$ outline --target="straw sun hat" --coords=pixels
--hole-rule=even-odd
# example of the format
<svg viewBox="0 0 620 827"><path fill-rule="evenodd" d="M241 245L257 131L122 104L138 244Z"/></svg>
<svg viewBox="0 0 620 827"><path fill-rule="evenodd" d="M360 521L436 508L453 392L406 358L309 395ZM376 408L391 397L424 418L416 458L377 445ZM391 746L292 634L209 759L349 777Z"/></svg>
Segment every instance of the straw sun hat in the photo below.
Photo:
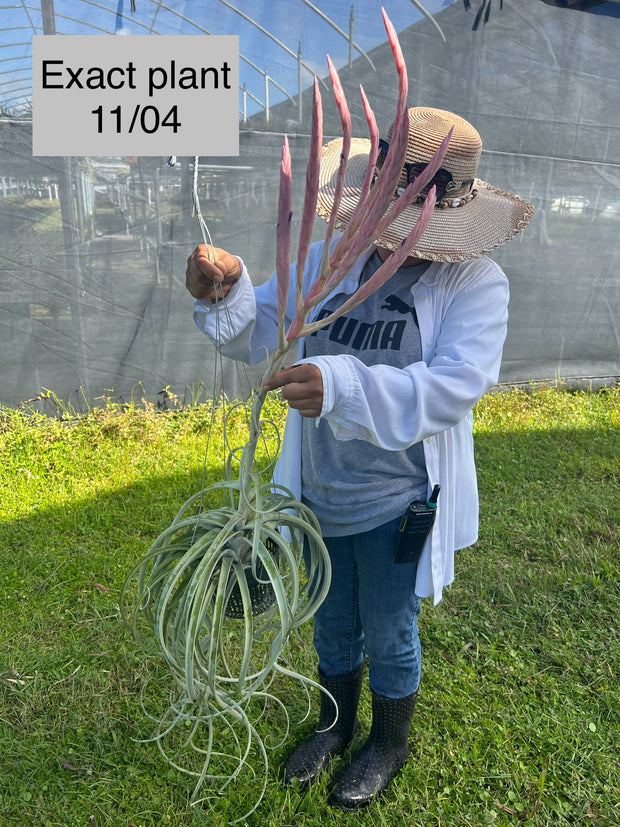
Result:
<svg viewBox="0 0 620 827"><path fill-rule="evenodd" d="M457 183L463 182L438 201L429 225L412 254L419 258L445 262L464 261L478 257L512 239L529 223L533 213L533 206L519 197L495 188L475 177L483 145L480 135L465 119L446 111L421 107L409 108L409 134L406 164L428 163L450 129L455 128L442 166ZM353 138L346 172L344 193L337 215L336 226L343 230L353 214L365 176L370 148L370 140ZM322 147L317 214L327 221L331 214L343 140L337 138ZM421 211L421 204L413 203L375 242L379 247L396 250L412 229ZM406 186L407 172L403 170L400 185ZM389 143L392 130L386 135Z"/></svg>

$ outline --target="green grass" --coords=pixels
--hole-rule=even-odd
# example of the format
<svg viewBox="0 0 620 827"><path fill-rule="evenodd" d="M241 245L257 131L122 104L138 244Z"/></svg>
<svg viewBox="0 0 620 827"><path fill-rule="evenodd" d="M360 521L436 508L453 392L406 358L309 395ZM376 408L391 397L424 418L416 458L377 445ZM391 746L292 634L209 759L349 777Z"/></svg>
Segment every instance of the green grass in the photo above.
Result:
<svg viewBox="0 0 620 827"><path fill-rule="evenodd" d="M421 622L424 658L423 681L411 735L412 757L383 802L353 816L332 810L325 803L326 778L308 794L281 786L276 772L292 743L311 728L316 709L272 754L267 793L257 812L245 820L251 826L373 825L615 825L620 823L620 777L618 711L619 640L620 392L577 393L551 388L490 394L477 406L476 445L482 506L480 540L457 556L457 579L436 609L427 600ZM221 425L215 424L204 461L211 415L207 406L165 412L110 405L66 422L4 409L0 411L0 461L3 471L0 499L0 823L4 827L149 827L157 825L225 825L239 817L260 783L247 778L220 798L214 791L202 809L188 807L192 784L163 762L154 745L135 741L151 732L140 702L154 710L166 695L159 666L136 650L118 615L119 592L127 572L203 479L217 479L222 473ZM291 642L289 656L299 671L316 672L309 627ZM294 723L305 714L304 696L296 685L280 687ZM275 709L259 724L263 735L284 730ZM362 696L363 737L370 723L368 690ZM230 427L233 440L243 441L243 423L239 416ZM272 403L272 416L282 421L282 406Z"/></svg>

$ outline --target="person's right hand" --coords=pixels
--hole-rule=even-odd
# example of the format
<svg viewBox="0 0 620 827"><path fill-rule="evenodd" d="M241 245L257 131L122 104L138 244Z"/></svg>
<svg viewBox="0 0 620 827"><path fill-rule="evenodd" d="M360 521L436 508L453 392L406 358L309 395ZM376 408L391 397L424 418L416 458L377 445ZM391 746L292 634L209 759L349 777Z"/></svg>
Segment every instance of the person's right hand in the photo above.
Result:
<svg viewBox="0 0 620 827"><path fill-rule="evenodd" d="M187 259L186 280L186 288L195 299L214 302L226 296L235 282L240 278L241 268L238 259L224 250L200 244Z"/></svg>

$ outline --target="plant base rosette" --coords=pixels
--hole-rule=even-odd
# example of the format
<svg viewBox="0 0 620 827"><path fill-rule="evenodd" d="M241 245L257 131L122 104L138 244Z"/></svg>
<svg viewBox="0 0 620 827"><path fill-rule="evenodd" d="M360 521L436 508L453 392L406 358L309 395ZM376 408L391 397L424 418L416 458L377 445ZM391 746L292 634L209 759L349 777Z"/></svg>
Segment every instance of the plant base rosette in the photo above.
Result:
<svg viewBox="0 0 620 827"><path fill-rule="evenodd" d="M230 781L242 770L253 742L267 765L265 749L246 710L257 700L281 702L269 691L275 676L282 673L311 685L315 683L284 666L281 659L289 634L312 616L329 588L330 564L317 521L311 511L284 489L262 482L256 474L249 489L236 480L217 483L192 496L128 577L122 597L124 614L142 648L163 658L177 686L168 710L158 721L154 738L172 766L197 778L193 798L197 800L205 780ZM233 732L238 754L225 757L237 765L224 776L209 772L214 759L223 755L213 749L213 734L218 725ZM225 505L205 509L206 503L224 497ZM309 566L307 576L302 576L304 548ZM188 750L192 758L183 765L179 756ZM195 767L195 758L200 757L201 769Z"/></svg>

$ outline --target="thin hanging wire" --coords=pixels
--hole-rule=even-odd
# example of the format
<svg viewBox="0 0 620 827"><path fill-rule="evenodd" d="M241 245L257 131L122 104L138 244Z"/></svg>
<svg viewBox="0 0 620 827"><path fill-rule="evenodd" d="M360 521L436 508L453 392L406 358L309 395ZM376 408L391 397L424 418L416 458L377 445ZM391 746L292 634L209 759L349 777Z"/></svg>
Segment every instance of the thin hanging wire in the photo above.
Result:
<svg viewBox="0 0 620 827"><path fill-rule="evenodd" d="M203 510L207 471L209 449L211 444L211 436L215 422L219 380L222 379L222 397L223 395L223 358L220 351L216 346L212 384L211 411L208 425L206 442L203 460L201 491L194 529L194 539L198 526L200 516ZM214 261L213 246L211 234L202 214L198 192L198 178L199 156L194 156L194 163L192 189L193 214L197 219L209 261ZM224 297L222 285L214 285L215 299L216 339L219 339L220 322L219 305ZM226 443L223 439L223 466L226 467ZM176 156L171 156L168 160L168 164L173 167L176 162Z"/></svg>
<svg viewBox="0 0 620 827"><path fill-rule="evenodd" d="M204 244L207 250L208 261L212 261L212 254L213 242L207 225L203 217L200 206L200 202L198 194L198 182L199 156L194 156L193 173L192 199L194 216L197 218L202 234ZM216 290L216 301L217 299L217 288Z"/></svg>
<svg viewBox="0 0 620 827"><path fill-rule="evenodd" d="M194 537L198 528L200 515L203 511L207 472L209 450L211 443L211 437L215 423L218 400L218 388L221 379L220 403L224 405L226 398L223 385L224 370L223 359L220 349L216 347L216 354L214 365L211 405L211 414L209 420L202 472L201 491L194 530ZM213 240L202 212L198 193L199 167L199 156L194 156L192 191L193 212L198 222L209 262L215 261ZM223 285L214 285L215 297L214 307L215 319L215 339L220 340L221 309L223 311L230 326L231 321L229 309L224 301ZM222 413L223 437L222 441L223 459L223 467L228 470L230 466L229 458L236 452L229 444L226 434L226 422L228 414ZM246 387L250 386L250 380L245 366L235 359L235 367L240 385L245 379ZM273 462L265 436L263 434L262 441L269 463ZM250 429L250 418L247 406L243 406L246 413L246 424ZM177 159L171 155L166 162L173 167Z"/></svg>

